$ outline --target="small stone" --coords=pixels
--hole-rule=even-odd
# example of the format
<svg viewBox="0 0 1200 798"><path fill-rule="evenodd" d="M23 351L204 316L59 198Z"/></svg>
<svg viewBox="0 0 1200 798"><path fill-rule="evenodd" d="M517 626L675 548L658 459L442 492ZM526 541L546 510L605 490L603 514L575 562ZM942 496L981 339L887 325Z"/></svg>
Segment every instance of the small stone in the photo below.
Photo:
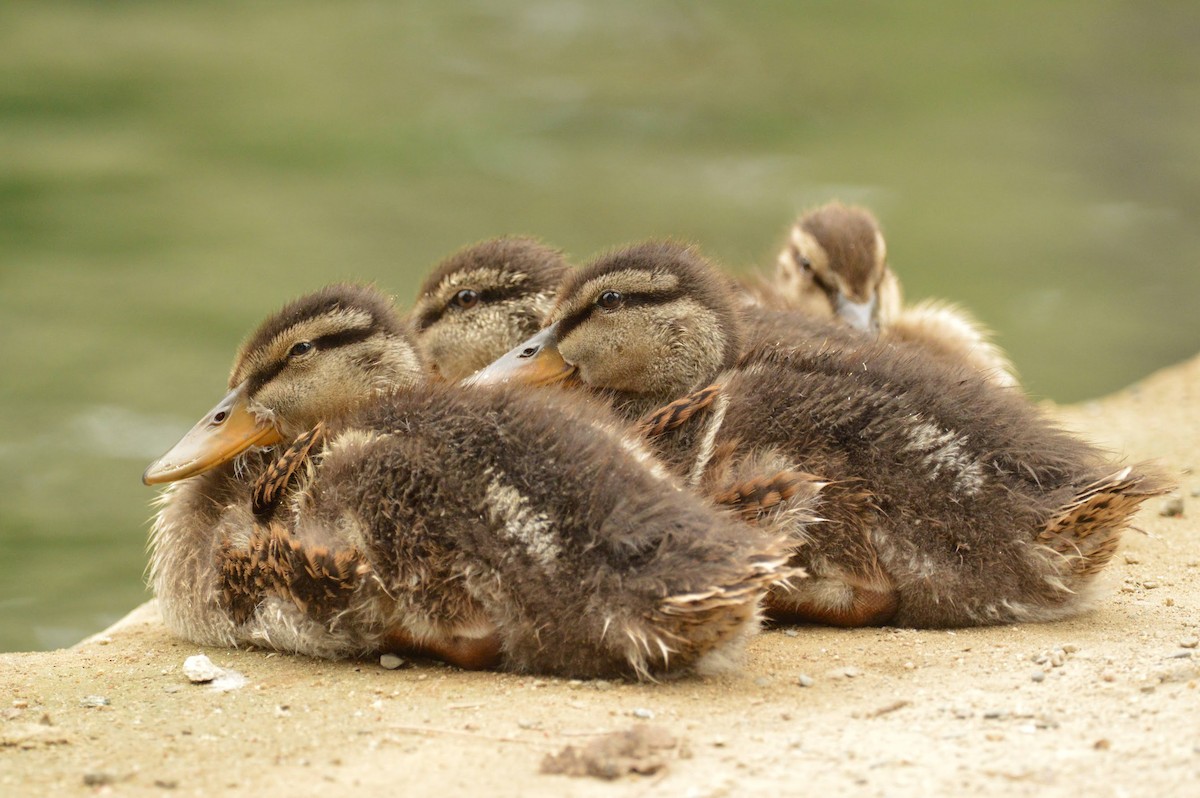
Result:
<svg viewBox="0 0 1200 798"><path fill-rule="evenodd" d="M1200 638L1194 637L1188 637L1180 640L1178 645L1182 648L1187 649L1194 649L1200 646Z"/></svg>
<svg viewBox="0 0 1200 798"><path fill-rule="evenodd" d="M613 689L614 686L612 682L602 679L591 682L593 689L600 691L605 691Z"/></svg>
<svg viewBox="0 0 1200 798"><path fill-rule="evenodd" d="M109 773L97 772L83 774L83 781L84 785L89 786L103 786L112 784L117 781L116 777Z"/></svg>
<svg viewBox="0 0 1200 798"><path fill-rule="evenodd" d="M1102 681L1110 683L1116 681L1116 674L1111 671L1105 671L1101 673L1100 677Z"/></svg>
<svg viewBox="0 0 1200 798"><path fill-rule="evenodd" d="M637 718L647 720L655 718L654 712L645 708L635 708L631 714Z"/></svg>
<svg viewBox="0 0 1200 798"><path fill-rule="evenodd" d="M15 699L12 703L12 707L16 709L24 709L28 708L29 704L27 700L21 699Z"/></svg>
<svg viewBox="0 0 1200 798"><path fill-rule="evenodd" d="M802 673L797 676L797 684L802 687L810 687L814 684L814 680L811 676Z"/></svg>
<svg viewBox="0 0 1200 798"><path fill-rule="evenodd" d="M1032 671L1030 675L1031 680L1036 683L1039 683L1044 681L1046 677L1046 673L1042 669L1037 669Z"/></svg>
<svg viewBox="0 0 1200 798"><path fill-rule="evenodd" d="M380 656L379 663L382 668L389 670L395 670L403 666L405 661L400 657L394 654L386 653Z"/></svg>
<svg viewBox="0 0 1200 798"><path fill-rule="evenodd" d="M180 692L183 688L177 684L170 684L163 687L164 692L171 694Z"/></svg>
<svg viewBox="0 0 1200 798"><path fill-rule="evenodd" d="M1156 589L1160 586L1158 582L1151 580L1146 581L1142 582L1142 588L1149 590Z"/></svg>
<svg viewBox="0 0 1200 798"><path fill-rule="evenodd" d="M799 633L796 629L788 629L784 630L784 634L789 637L798 637Z"/></svg>
<svg viewBox="0 0 1200 798"><path fill-rule="evenodd" d="M164 789L176 789L179 783L175 780L158 779L154 781L154 786Z"/></svg>
<svg viewBox="0 0 1200 798"><path fill-rule="evenodd" d="M1182 497L1178 496L1172 496L1163 500L1159 512L1160 516L1167 517L1175 517L1182 516L1184 512L1184 503Z"/></svg>
<svg viewBox="0 0 1200 798"><path fill-rule="evenodd" d="M82 706L92 708L108 706L111 704L107 697L96 695L90 695L84 697L80 702Z"/></svg>
<svg viewBox="0 0 1200 798"><path fill-rule="evenodd" d="M1062 647L1062 651L1068 654L1073 654L1078 652L1078 647L1073 644L1067 644Z"/></svg>
<svg viewBox="0 0 1200 798"><path fill-rule="evenodd" d="M1148 694L1154 693L1156 689L1156 685L1145 685L1140 688L1140 692Z"/></svg>
<svg viewBox="0 0 1200 798"><path fill-rule="evenodd" d="M1109 750L1111 747L1111 743L1107 738L1103 738L1098 740L1092 745L1095 750Z"/></svg>
<svg viewBox="0 0 1200 798"><path fill-rule="evenodd" d="M188 657L183 664L183 672L190 682L197 684L210 683L222 675L222 669L218 667L204 654L199 654Z"/></svg>
<svg viewBox="0 0 1200 798"><path fill-rule="evenodd" d="M1136 555L1130 554L1125 554L1124 559L1125 563L1130 564L1140 564L1140 559Z"/></svg>

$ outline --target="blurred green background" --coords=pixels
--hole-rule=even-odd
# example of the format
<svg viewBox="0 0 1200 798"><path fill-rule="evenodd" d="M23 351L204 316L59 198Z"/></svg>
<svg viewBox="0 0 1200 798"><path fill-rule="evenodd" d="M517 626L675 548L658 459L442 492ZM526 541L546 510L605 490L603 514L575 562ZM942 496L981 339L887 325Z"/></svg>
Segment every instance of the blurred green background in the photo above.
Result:
<svg viewBox="0 0 1200 798"><path fill-rule="evenodd" d="M768 266L793 213L834 197L876 209L910 299L936 295L961 301L996 330L1033 394L1066 402L1104 394L1200 349L1200 225L1200 3L1079 0L980 3L810 2L521 2L40 2L0 5L0 572L0 651L63 646L112 621L146 597L142 581L149 491L139 473L219 398L235 347L245 333L284 300L331 280L374 280L407 302L430 265L462 244L500 233L535 233L582 260L605 247L655 235L687 238L733 269Z"/></svg>

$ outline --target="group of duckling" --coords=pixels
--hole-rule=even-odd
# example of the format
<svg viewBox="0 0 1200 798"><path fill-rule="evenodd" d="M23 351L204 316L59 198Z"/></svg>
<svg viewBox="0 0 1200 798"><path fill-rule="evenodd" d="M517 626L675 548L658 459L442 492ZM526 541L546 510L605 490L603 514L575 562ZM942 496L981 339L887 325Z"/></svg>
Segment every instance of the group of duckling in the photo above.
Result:
<svg viewBox="0 0 1200 798"><path fill-rule="evenodd" d="M743 281L724 275L690 246L659 240L618 249L576 269L555 249L529 238L501 238L468 247L438 264L405 319L373 288L340 283L296 300L262 323L237 352L226 397L144 474L147 484L168 483L151 535L150 578L168 628L185 639L207 645L252 645L324 657L347 657L394 651L438 658L465 668L497 668L580 677L653 678L680 671L710 672L729 667L766 613L775 623L948 627L1057 619L1083 610L1138 505L1167 487L1151 467L1115 465L1093 447L1059 430L1022 394L1009 361L970 316L948 304L904 306L879 225L867 210L834 203L804 214L792 228L773 275Z"/></svg>

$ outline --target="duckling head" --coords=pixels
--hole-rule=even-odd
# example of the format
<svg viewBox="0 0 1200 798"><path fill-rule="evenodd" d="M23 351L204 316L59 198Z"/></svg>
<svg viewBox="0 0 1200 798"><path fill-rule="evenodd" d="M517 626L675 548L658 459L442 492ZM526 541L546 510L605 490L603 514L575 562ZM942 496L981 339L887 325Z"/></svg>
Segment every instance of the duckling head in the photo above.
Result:
<svg viewBox="0 0 1200 798"><path fill-rule="evenodd" d="M411 316L418 343L434 371L447 380L459 380L477 371L538 330L554 301L555 291L569 267L562 253L533 238L505 237L485 241L462 249L441 262L422 285Z"/></svg>
<svg viewBox="0 0 1200 798"><path fill-rule="evenodd" d="M887 263L886 242L876 218L865 208L833 202L802 215L790 230L788 243L779 254L776 271L777 287L798 310L821 317L837 317L862 331L876 332L898 311L900 302L899 284Z"/></svg>
<svg viewBox="0 0 1200 798"><path fill-rule="evenodd" d="M532 383L553 383L575 378L588 387L609 395L615 405L635 414L675 398L734 364L741 344L734 299L728 281L692 248L675 242L648 242L609 254L566 278L542 331L510 351L470 380L475 385L517 380Z"/></svg>
<svg viewBox="0 0 1200 798"><path fill-rule="evenodd" d="M142 479L147 485L170 482L207 471L256 446L267 446L290 440L319 423L344 418L378 395L415 386L423 379L422 362L391 302L372 288L339 283L293 301L263 323L240 347L229 379L229 393L192 428L171 450L149 466Z"/></svg>

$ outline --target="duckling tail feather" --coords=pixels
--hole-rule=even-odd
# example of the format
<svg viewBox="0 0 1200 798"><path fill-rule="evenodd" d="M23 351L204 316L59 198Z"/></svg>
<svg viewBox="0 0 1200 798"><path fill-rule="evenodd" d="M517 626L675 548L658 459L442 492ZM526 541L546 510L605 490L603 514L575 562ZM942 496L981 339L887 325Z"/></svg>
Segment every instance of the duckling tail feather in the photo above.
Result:
<svg viewBox="0 0 1200 798"><path fill-rule="evenodd" d="M1064 557L1067 565L1063 576L1068 587L1089 580L1105 568L1115 553L1122 533L1133 514L1143 502L1170 490L1170 482L1150 469L1127 467L1085 487L1048 521L1036 540Z"/></svg>

